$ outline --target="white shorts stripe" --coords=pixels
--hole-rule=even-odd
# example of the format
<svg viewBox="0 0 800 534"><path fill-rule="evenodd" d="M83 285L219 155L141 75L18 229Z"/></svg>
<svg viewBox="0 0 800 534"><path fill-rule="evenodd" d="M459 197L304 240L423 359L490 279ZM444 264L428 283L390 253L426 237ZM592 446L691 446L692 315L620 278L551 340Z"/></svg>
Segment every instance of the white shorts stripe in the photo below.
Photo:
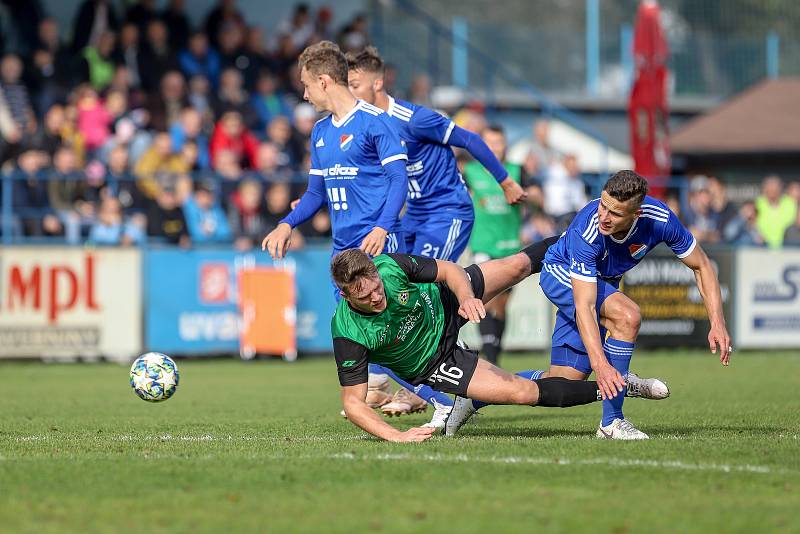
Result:
<svg viewBox="0 0 800 534"><path fill-rule="evenodd" d="M560 279L571 286L571 282L568 274L566 270L562 267L558 265L549 265L551 274L556 277Z"/></svg>
<svg viewBox="0 0 800 534"><path fill-rule="evenodd" d="M571 283L563 281L555 272L554 273L553 266L548 265L544 265L547 272L553 276L553 278L561 284L571 289L572 287Z"/></svg>
<svg viewBox="0 0 800 534"><path fill-rule="evenodd" d="M460 235L460 231L462 223L462 220L458 219L453 219L447 241L441 253L441 259L448 259L452 253L454 249L457 240Z"/></svg>

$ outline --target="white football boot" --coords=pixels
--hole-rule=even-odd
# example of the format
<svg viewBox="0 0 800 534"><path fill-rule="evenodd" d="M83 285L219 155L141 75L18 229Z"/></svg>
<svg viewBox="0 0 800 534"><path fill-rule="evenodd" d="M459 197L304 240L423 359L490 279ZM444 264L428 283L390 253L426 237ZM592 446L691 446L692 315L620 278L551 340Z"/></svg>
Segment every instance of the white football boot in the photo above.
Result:
<svg viewBox="0 0 800 534"><path fill-rule="evenodd" d="M669 389L666 383L656 378L649 378L643 379L634 373L630 372L625 377L627 385L627 390L626 397L636 397L654 400L661 400L669 397L670 393Z"/></svg>
<svg viewBox="0 0 800 534"><path fill-rule="evenodd" d="M428 423L423 424L422 427L434 428L438 430L444 429L448 418L454 406L450 406L441 404L433 400L433 403L435 410L431 419Z"/></svg>
<svg viewBox="0 0 800 534"><path fill-rule="evenodd" d="M472 400L461 396L456 396L453 406L445 423L445 436L454 436L458 431L477 411L474 407Z"/></svg>
<svg viewBox="0 0 800 534"><path fill-rule="evenodd" d="M605 427L601 424L596 433L596 437L604 439L633 440L644 440L649 439L649 436L635 428L629 420L616 418L612 423Z"/></svg>

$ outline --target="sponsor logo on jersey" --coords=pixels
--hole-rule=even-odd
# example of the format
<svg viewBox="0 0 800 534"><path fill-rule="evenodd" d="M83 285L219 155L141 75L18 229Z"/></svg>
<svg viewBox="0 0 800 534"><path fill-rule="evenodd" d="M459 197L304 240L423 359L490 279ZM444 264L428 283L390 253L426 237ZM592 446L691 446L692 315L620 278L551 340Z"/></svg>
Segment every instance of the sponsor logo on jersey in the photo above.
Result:
<svg viewBox="0 0 800 534"><path fill-rule="evenodd" d="M422 160L412 163L406 165L407 174L410 176L417 176L422 174L424 170L423 164Z"/></svg>
<svg viewBox="0 0 800 534"><path fill-rule="evenodd" d="M643 258L646 253L647 249L647 244L633 244L629 246L629 251L631 255L635 259L639 259Z"/></svg>
<svg viewBox="0 0 800 534"><path fill-rule="evenodd" d="M357 362L354 360L346 360L342 363L342 367L348 368L346 367L351 367Z"/></svg>
<svg viewBox="0 0 800 534"><path fill-rule="evenodd" d="M322 169L322 173L324 178L335 177L345 177L343 178L355 177L358 175L359 167L355 167L343 166L338 163L331 167L326 169Z"/></svg>
<svg viewBox="0 0 800 534"><path fill-rule="evenodd" d="M409 294L408 291L400 291L397 297L398 302L402 305L408 304L407 303L409 298Z"/></svg>
<svg viewBox="0 0 800 534"><path fill-rule="evenodd" d="M354 138L354 134L345 134L340 136L340 146L341 150L346 151L351 147Z"/></svg>
<svg viewBox="0 0 800 534"><path fill-rule="evenodd" d="M320 148L325 146L324 142L324 138L321 138L316 142L315 147Z"/></svg>

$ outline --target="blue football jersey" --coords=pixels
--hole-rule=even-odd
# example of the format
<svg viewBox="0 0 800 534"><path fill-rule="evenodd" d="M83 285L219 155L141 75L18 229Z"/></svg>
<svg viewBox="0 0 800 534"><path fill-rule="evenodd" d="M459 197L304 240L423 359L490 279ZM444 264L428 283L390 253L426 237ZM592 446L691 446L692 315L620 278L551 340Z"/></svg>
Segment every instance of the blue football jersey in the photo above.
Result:
<svg viewBox="0 0 800 534"><path fill-rule="evenodd" d="M564 266L573 278L594 283L598 277L617 285L624 274L635 266L662 241L680 258L688 256L696 247L696 240L666 205L657 199L647 196L641 206L642 214L637 218L626 236L620 240L599 233L597 212L600 200L596 199L588 203L575 217L564 234L548 249L543 263Z"/></svg>
<svg viewBox="0 0 800 534"><path fill-rule="evenodd" d="M407 160L406 150L387 116L381 109L359 100L355 107L338 122L331 115L317 122L312 130L310 144L311 166L308 174L323 176L325 184L335 251L358 247L369 232L376 226L386 202L389 184L382 166L397 160ZM400 225L397 218L388 232L400 231Z"/></svg>
<svg viewBox="0 0 800 534"><path fill-rule="evenodd" d="M409 190L407 200L407 215L413 217L427 217L431 215L443 215L450 218L454 215L471 216L473 209L470 195L457 167L455 156L448 143L452 131L455 125L451 120L436 112L427 108L403 101L397 100L389 96L389 107L387 111L393 125L406 145L408 154L407 168L409 180Z"/></svg>

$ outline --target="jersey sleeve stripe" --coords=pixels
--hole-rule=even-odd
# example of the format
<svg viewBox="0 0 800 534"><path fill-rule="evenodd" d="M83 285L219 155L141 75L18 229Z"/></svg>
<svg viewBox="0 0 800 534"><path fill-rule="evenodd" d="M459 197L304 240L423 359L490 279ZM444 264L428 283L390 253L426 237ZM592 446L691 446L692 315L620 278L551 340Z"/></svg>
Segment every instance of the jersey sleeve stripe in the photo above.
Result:
<svg viewBox="0 0 800 534"><path fill-rule="evenodd" d="M313 175L324 176L324 172L322 170L316 169L310 169L309 171L309 175Z"/></svg>
<svg viewBox="0 0 800 534"><path fill-rule="evenodd" d="M455 122L451 121L450 122L443 138L442 143L446 145L449 141L450 136L455 126Z"/></svg>
<svg viewBox="0 0 800 534"><path fill-rule="evenodd" d="M405 122L410 122L410 117L408 117L400 115L395 114L393 117Z"/></svg>
<svg viewBox="0 0 800 534"><path fill-rule="evenodd" d="M653 215L648 213L643 213L639 217L645 218L649 218L665 223L669 222L668 221L668 219L664 217L658 216Z"/></svg>
<svg viewBox="0 0 800 534"><path fill-rule="evenodd" d="M408 158L407 154L399 154L385 158L381 161L381 165L385 166L386 165L394 161L403 160L407 160Z"/></svg>
<svg viewBox="0 0 800 534"><path fill-rule="evenodd" d="M575 279L591 283L596 283L597 281L596 277L591 277L582 275L572 272L570 272L570 276Z"/></svg>
<svg viewBox="0 0 800 534"><path fill-rule="evenodd" d="M695 238L693 238L692 242L688 249L684 252L680 254L676 254L676 256L680 259L686 258L687 257L692 253L695 248L697 244L697 242Z"/></svg>
<svg viewBox="0 0 800 534"><path fill-rule="evenodd" d="M649 209L657 212L661 212L667 215L670 214L668 210L655 205L649 204L642 204L641 207L643 209Z"/></svg>
<svg viewBox="0 0 800 534"><path fill-rule="evenodd" d="M583 237L586 238L593 232L594 228L596 228L598 223L598 217L596 213L592 218L591 218L587 227L583 233Z"/></svg>

